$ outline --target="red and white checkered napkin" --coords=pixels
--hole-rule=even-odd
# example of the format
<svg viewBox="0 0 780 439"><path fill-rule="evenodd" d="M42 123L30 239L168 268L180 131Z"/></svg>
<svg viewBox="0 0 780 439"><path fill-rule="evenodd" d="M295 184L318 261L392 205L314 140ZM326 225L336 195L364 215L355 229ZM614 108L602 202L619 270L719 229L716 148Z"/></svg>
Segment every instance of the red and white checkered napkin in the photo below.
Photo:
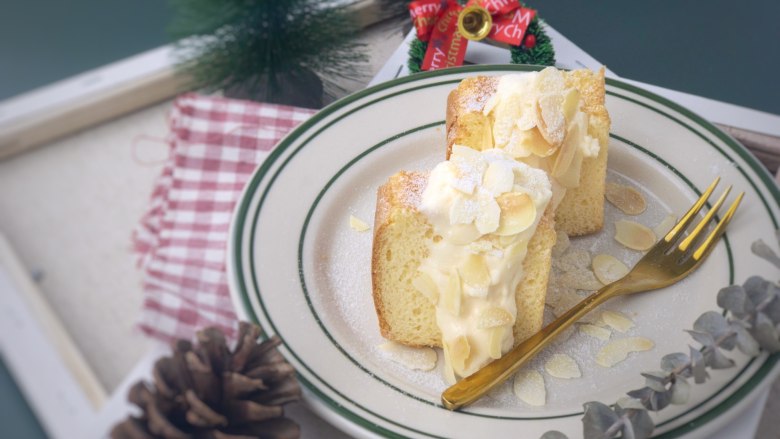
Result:
<svg viewBox="0 0 780 439"><path fill-rule="evenodd" d="M207 326L215 325L233 335L236 317L229 295L225 264L228 233L234 207L248 179L282 137L301 122L309 118L313 110L279 105L256 103L187 93L175 101L170 116L170 156L152 194L150 206L133 235L133 244L143 276L144 302L139 326L147 334L158 339L193 338L194 332Z"/></svg>

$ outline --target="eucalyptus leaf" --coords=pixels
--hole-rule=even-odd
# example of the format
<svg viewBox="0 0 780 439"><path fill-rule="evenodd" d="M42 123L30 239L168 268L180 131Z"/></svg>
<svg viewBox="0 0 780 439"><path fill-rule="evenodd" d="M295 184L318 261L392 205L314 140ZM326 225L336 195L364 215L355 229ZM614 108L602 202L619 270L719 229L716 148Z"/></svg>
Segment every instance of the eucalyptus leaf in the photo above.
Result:
<svg viewBox="0 0 780 439"><path fill-rule="evenodd" d="M559 431L555 430L551 430L544 433L540 438L541 439L569 439L566 435Z"/></svg>
<svg viewBox="0 0 780 439"><path fill-rule="evenodd" d="M670 388L671 394L670 400L671 404L680 405L687 403L690 393L690 389L691 385L686 379L678 376L676 380L672 384Z"/></svg>
<svg viewBox="0 0 780 439"><path fill-rule="evenodd" d="M642 387L644 388L637 389L627 392L627 395L641 402L644 407L649 407L649 401L652 395L655 391L648 387Z"/></svg>
<svg viewBox="0 0 780 439"><path fill-rule="evenodd" d="M624 410L633 409L644 410L645 408L641 401L635 398L633 398L628 396L624 396L619 398L616 404L619 407Z"/></svg>
<svg viewBox="0 0 780 439"><path fill-rule="evenodd" d="M704 353L704 359L707 366L713 369L723 369L733 367L735 363L733 360L727 357L717 348L707 349Z"/></svg>
<svg viewBox="0 0 780 439"><path fill-rule="evenodd" d="M772 294L771 284L760 276L752 276L747 279L743 285L744 288L748 297L755 307L762 305Z"/></svg>
<svg viewBox="0 0 780 439"><path fill-rule="evenodd" d="M767 315L772 322L776 324L780 323L780 295L777 294L778 288L776 285L770 285L769 289L772 296L775 296L771 299L766 299L769 301L764 308L762 312Z"/></svg>
<svg viewBox="0 0 780 439"><path fill-rule="evenodd" d="M686 330L692 337L696 341L700 343L704 347L715 346L715 341L712 335L706 332L702 332L693 330Z"/></svg>
<svg viewBox="0 0 780 439"><path fill-rule="evenodd" d="M751 247L751 251L756 255L775 265L778 268L780 268L780 258L763 240L759 240L752 243Z"/></svg>
<svg viewBox="0 0 780 439"><path fill-rule="evenodd" d="M622 439L636 439L634 432L633 426L626 416L621 418L622 421L620 427L621 436L618 436Z"/></svg>
<svg viewBox="0 0 780 439"><path fill-rule="evenodd" d="M665 355L660 362L661 371L647 371L641 373L647 383L645 387L627 392L627 397L620 398L613 409L601 403L595 402L586 402L583 420L585 439L605 439L619 437L623 439L646 439L652 435L654 425L648 410L659 411L671 404L681 405L689 402L691 391L690 377L697 384L705 382L709 377L707 368L718 369L733 367L736 363L723 353L736 347L747 356L753 357L760 354L760 347L770 352L780 352L780 284L769 282L757 275L747 279L742 286L734 285L719 290L717 304L732 314L728 320L723 314L713 311L704 312L693 324L693 329L687 331L695 341L703 345L699 350L689 345L689 355L679 352ZM564 439L558 436L547 436L548 432L541 439ZM773 257L780 262L776 254L772 252ZM777 236L780 245L780 229Z"/></svg>
<svg viewBox="0 0 780 439"><path fill-rule="evenodd" d="M635 439L645 439L650 438L654 429L654 423L648 412L645 410L627 410L627 416L632 426Z"/></svg>
<svg viewBox="0 0 780 439"><path fill-rule="evenodd" d="M582 419L583 425L583 431L584 439L603 439L607 430L620 421L618 415L608 406L600 402L593 401L584 403L584 414Z"/></svg>
<svg viewBox="0 0 780 439"><path fill-rule="evenodd" d="M688 366L690 362L689 356L683 353L679 353L666 354L661 360L661 367L663 370L668 372L673 371L678 371L677 374L688 377L691 373L686 366Z"/></svg>
<svg viewBox="0 0 780 439"><path fill-rule="evenodd" d="M655 372L644 372L640 374L646 378L646 386L657 392L664 392L667 390L666 385L670 378L668 373L662 371Z"/></svg>
<svg viewBox="0 0 780 439"><path fill-rule="evenodd" d="M736 344L739 350L746 355L753 357L759 354L759 349L760 347L757 341L743 325L737 322L730 322L731 330L735 332L736 336Z"/></svg>
<svg viewBox="0 0 780 439"><path fill-rule="evenodd" d="M698 384L705 382L709 378L709 374L706 370L706 364L703 355L699 350L689 346L690 351L691 367L691 371L694 378L695 383Z"/></svg>
<svg viewBox="0 0 780 439"><path fill-rule="evenodd" d="M780 352L780 340L778 340L778 332L773 323L764 313L759 312L757 315L755 324L751 331L751 333L761 347L771 353Z"/></svg>
<svg viewBox="0 0 780 439"><path fill-rule="evenodd" d="M701 315L694 323L693 327L694 331L704 333L710 334L720 347L730 350L735 346L735 335L729 335L729 327L728 322L723 315L714 311L708 311Z"/></svg>
<svg viewBox="0 0 780 439"><path fill-rule="evenodd" d="M663 409L670 404L671 396L671 392L667 391L663 392L655 392L650 400L650 410L659 411Z"/></svg>
<svg viewBox="0 0 780 439"><path fill-rule="evenodd" d="M735 316L740 318L753 311L754 307L753 303L749 300L743 287L739 285L732 285L719 290L717 297L717 305L729 311Z"/></svg>
<svg viewBox="0 0 780 439"><path fill-rule="evenodd" d="M671 396L667 390L661 391L657 391L649 387L645 387L628 392L627 394L632 397L640 400L645 407L649 410L658 411L668 406Z"/></svg>

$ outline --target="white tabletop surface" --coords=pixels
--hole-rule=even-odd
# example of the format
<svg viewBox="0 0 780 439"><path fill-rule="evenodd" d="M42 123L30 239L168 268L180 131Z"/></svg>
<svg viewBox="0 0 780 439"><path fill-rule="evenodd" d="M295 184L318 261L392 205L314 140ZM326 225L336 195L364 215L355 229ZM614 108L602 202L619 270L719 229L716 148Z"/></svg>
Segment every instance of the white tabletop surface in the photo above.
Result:
<svg viewBox="0 0 780 439"><path fill-rule="evenodd" d="M160 172L167 148L162 139L167 134L166 115L172 104L167 101L0 162L0 231L6 235L26 266L37 278L42 291L107 389L115 390L151 348L158 349L134 327L141 305L141 278L131 251L131 232L144 212L155 180ZM380 27L366 34L366 42L375 48L371 65L374 74L404 38L398 27ZM304 437L348 437L309 412L304 406L289 407L288 414L303 425ZM777 418L765 415L780 412L780 381L774 384L773 396L768 402L757 438L779 437L780 425ZM745 418L758 418L763 401L749 410ZM350 84L356 90L361 84Z"/></svg>

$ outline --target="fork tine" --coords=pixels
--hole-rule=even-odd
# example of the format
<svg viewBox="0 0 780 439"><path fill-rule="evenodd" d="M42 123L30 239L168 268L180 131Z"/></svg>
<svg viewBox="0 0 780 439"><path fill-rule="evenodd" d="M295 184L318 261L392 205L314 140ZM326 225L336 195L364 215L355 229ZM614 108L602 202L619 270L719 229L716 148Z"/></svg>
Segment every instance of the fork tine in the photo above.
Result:
<svg viewBox="0 0 780 439"><path fill-rule="evenodd" d="M733 187L729 185L723 193L701 221L700 221L683 241L678 246L679 250L686 251L697 237L699 236L702 231L709 223L721 206Z"/></svg>
<svg viewBox="0 0 780 439"><path fill-rule="evenodd" d="M709 197L720 180L720 177L716 177L715 179L678 223L665 235L664 240L668 243L677 239L688 226L695 216L706 202Z"/></svg>
<svg viewBox="0 0 780 439"><path fill-rule="evenodd" d="M726 227L732 218L740 203L745 193L741 192L733 202L724 216L712 232L708 235L706 239L696 250L693 254L693 259L697 261L703 260L712 250L720 238L725 232Z"/></svg>

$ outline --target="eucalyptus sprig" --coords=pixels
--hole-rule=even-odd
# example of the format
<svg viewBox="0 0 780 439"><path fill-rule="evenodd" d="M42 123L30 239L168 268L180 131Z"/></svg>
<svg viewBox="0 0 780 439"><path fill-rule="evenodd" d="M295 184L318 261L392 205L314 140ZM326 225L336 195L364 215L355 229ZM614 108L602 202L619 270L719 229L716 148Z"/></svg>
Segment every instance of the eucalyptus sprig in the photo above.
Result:
<svg viewBox="0 0 780 439"><path fill-rule="evenodd" d="M655 426L647 411L658 411L672 404L684 404L688 401L691 385L690 380L697 384L705 382L709 377L708 369L724 369L734 366L734 361L726 356L724 351L732 351L735 347L749 357L757 356L762 350L771 353L780 352L780 283L768 281L758 276L747 278L744 284L725 287L718 292L717 303L724 311L720 313L713 311L704 312L693 324L693 330L686 330L701 347L689 346L689 353L678 352L666 355L660 360L660 370L642 372L646 387L630 391L612 406L597 402L584 403L583 433L584 439L607 439L614 438L637 439L649 438ZM780 268L780 258L764 241L758 240L751 247L753 253ZM565 439L565 435L557 431L547 431L541 439ZM775 235L780 247L780 230Z"/></svg>

